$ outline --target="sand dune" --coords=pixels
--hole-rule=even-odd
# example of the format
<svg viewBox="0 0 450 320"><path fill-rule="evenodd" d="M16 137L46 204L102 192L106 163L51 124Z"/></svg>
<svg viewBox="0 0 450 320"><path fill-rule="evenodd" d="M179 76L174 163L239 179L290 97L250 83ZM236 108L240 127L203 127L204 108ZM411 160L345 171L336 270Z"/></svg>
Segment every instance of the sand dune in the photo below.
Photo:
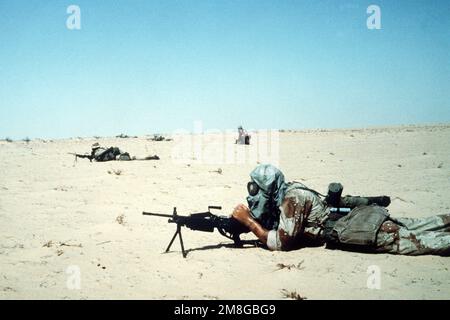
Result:
<svg viewBox="0 0 450 320"><path fill-rule="evenodd" d="M162 254L176 227L163 218L141 216L142 210L169 213L175 205L180 215L205 210L208 205L223 205L222 214L229 215L236 203L245 202L246 186L250 172L261 158L250 156L238 164L238 155L254 153L258 145L227 147L231 154L220 156L223 141L232 137L211 134L203 138L201 148L218 161L189 154L181 160L177 158L177 148L183 147L179 141L151 141L147 137L131 138L72 139L48 141L39 140L11 142L0 141L0 299L107 299L114 298L137 299L284 299L283 289L310 299L450 299L450 258L434 256L410 257L380 254L376 255L311 248L288 252L272 252L256 247L232 248L231 242L217 233L206 233L183 230L185 245L190 251L184 260L179 251L179 245L176 241L170 253ZM391 215L417 217L450 212L450 125L340 130L283 131L279 133L278 164L288 180L298 180L319 191L325 192L329 182L338 181L344 185L344 194L374 195L387 194L393 199L390 209ZM81 158L77 162L67 152L87 152L95 140L106 146L118 146L134 155L160 155L161 161L148 161L93 163ZM367 284L369 266L377 266L381 272L381 289L368 289ZM72 276L80 271L80 289L71 286ZM280 269L279 264L294 266Z"/></svg>

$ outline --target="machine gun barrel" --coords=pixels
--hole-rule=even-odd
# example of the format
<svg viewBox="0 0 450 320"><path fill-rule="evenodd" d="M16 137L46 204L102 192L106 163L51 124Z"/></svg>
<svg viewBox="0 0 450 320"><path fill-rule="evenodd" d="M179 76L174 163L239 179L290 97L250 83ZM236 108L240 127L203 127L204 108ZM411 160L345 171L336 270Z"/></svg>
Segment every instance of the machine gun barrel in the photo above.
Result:
<svg viewBox="0 0 450 320"><path fill-rule="evenodd" d="M77 158L85 158L89 159L90 162L92 162L93 156L88 154L79 154L70 152L67 154L73 155L75 156L75 160L77 160Z"/></svg>
<svg viewBox="0 0 450 320"><path fill-rule="evenodd" d="M143 215L156 216L160 217L173 218L178 216L175 215L164 214L156 213L144 212L142 213Z"/></svg>

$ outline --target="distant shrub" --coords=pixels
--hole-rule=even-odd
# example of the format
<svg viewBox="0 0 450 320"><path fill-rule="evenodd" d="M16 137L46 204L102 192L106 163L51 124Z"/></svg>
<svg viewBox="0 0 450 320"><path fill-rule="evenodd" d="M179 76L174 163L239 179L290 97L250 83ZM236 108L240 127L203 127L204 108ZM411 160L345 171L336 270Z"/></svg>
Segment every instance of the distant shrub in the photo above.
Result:
<svg viewBox="0 0 450 320"><path fill-rule="evenodd" d="M109 175L110 174L120 175L122 174L122 170L118 169L118 170L113 169L112 171L110 170L107 171Z"/></svg>
<svg viewBox="0 0 450 320"><path fill-rule="evenodd" d="M6 142L13 142L13 140L11 138L7 137L4 139Z"/></svg>
<svg viewBox="0 0 450 320"><path fill-rule="evenodd" d="M119 134L121 135L117 135L116 138L138 138L138 136L131 136L123 134Z"/></svg>
<svg viewBox="0 0 450 320"><path fill-rule="evenodd" d="M172 139L170 138L166 138L165 136L156 134L150 139L148 140L155 141L172 141Z"/></svg>
<svg viewBox="0 0 450 320"><path fill-rule="evenodd" d="M307 298L301 295L295 291L289 291L285 289L282 289L282 294L284 298L292 299L297 300L306 300Z"/></svg>
<svg viewBox="0 0 450 320"><path fill-rule="evenodd" d="M32 140L28 137L27 137L22 140L27 143L28 143Z"/></svg>
<svg viewBox="0 0 450 320"><path fill-rule="evenodd" d="M122 214L120 215L116 218L116 222L117 222L122 225L125 225L126 224L125 220L125 216L126 215Z"/></svg>

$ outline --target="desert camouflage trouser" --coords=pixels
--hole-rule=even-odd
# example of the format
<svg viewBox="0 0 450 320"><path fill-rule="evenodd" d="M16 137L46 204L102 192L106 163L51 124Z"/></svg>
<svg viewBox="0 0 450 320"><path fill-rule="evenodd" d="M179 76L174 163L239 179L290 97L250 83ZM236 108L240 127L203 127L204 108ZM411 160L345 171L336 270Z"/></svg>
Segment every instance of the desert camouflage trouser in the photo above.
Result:
<svg viewBox="0 0 450 320"><path fill-rule="evenodd" d="M377 237L377 245L376 252L410 255L421 255L428 254L443 255L447 256L450 255L450 214L440 215L422 218L401 218L389 220L383 223Z"/></svg>

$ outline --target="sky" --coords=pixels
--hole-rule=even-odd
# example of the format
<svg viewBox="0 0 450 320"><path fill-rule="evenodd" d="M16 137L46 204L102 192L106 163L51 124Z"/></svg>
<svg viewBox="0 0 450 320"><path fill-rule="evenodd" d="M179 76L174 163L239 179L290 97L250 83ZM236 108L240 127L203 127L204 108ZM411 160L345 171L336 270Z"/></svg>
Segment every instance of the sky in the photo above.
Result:
<svg viewBox="0 0 450 320"><path fill-rule="evenodd" d="M316 1L290 0L141 0L70 0L0 0L0 138L64 138L82 136L113 136L119 134L140 135L194 129L194 121L201 121L203 129L233 130L239 125L254 129L348 128L389 125L443 123L450 123L450 0L369 0L320 0ZM66 27L68 5L77 5L80 9L81 30L72 30ZM381 13L381 29L367 29L367 19L373 15L366 10L372 4L379 6Z"/></svg>

